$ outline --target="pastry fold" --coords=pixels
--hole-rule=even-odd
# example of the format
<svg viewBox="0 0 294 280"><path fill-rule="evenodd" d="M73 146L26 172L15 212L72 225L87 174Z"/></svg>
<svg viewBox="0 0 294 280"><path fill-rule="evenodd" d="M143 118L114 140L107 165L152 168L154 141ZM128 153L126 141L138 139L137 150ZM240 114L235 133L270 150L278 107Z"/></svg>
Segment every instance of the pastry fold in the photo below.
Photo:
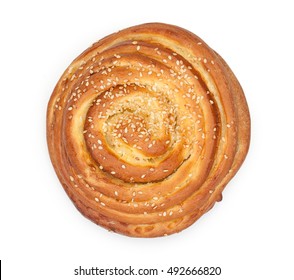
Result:
<svg viewBox="0 0 294 280"><path fill-rule="evenodd" d="M62 75L53 92L48 105L47 114L47 142L52 163L60 181L66 192L80 212L95 223L115 232L135 237L153 237L167 235L181 231L191 225L221 199L223 189L238 170L245 158L249 147L250 135L250 118L247 104L241 86L225 61L202 40L190 32L179 27L160 23L150 23L128 28L110 35L95 43L74 60Z"/></svg>

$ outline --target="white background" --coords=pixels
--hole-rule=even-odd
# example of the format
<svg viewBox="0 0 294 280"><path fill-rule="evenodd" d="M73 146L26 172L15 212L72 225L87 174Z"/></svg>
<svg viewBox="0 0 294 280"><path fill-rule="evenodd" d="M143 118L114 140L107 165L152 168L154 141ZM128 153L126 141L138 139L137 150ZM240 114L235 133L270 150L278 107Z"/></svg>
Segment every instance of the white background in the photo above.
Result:
<svg viewBox="0 0 294 280"><path fill-rule="evenodd" d="M158 1L131 1L127 0L115 1L45 1L0 1L0 119L1 123L0 238L0 255L3 279L43 279L140 279L136 277L82 277L73 275L73 270L79 266L107 268L116 267L155 268L167 270L171 266L221 266L223 275L211 277L175 276L140 277L145 279L294 279L293 262L294 243L293 239L294 189L293 177L294 137L293 129L294 117L293 101L294 47L293 30L294 22L292 1ZM52 91L61 74L73 59L95 41L111 33L132 25L157 21L179 25L197 34L226 59L243 86L251 112L252 124L252 138L250 152L240 171L224 191L224 199L194 225L181 233L169 237L152 239L135 239L108 232L85 219L75 208L65 194L53 170L48 155L45 136L46 106Z"/></svg>

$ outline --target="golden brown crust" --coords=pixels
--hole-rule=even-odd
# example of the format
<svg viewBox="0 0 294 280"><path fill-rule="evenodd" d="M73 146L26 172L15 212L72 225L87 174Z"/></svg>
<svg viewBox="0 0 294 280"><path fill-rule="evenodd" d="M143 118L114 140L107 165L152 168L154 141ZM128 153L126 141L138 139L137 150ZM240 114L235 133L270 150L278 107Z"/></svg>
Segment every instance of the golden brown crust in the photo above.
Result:
<svg viewBox="0 0 294 280"><path fill-rule="evenodd" d="M225 186L235 174L244 160L248 150L250 137L250 119L247 104L241 87L236 78L224 60L195 35L188 31L175 26L158 23L150 23L129 28L108 36L93 45L74 60L64 73L57 84L49 101L47 115L47 140L51 159L59 179L67 193L81 213L94 222L110 230L131 236L142 237L153 237L167 235L180 231L192 224L218 201Z"/></svg>

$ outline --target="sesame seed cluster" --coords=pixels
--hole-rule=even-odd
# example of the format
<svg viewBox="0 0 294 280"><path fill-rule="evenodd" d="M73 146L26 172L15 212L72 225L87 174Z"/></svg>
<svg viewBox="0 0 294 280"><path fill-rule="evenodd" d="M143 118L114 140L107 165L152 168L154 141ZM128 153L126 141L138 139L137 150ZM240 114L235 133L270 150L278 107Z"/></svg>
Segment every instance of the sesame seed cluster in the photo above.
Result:
<svg viewBox="0 0 294 280"><path fill-rule="evenodd" d="M241 165L248 151L250 134L250 119L247 104L242 90L236 78L223 59L205 44L200 38L188 31L179 27L158 23L150 23L128 28L110 35L94 44L73 61L60 78L49 101L47 115L47 137L50 156L56 172L65 190L81 213L94 222L112 231L135 237L153 237L167 235L180 231L192 224L218 201L225 186L235 174Z"/></svg>

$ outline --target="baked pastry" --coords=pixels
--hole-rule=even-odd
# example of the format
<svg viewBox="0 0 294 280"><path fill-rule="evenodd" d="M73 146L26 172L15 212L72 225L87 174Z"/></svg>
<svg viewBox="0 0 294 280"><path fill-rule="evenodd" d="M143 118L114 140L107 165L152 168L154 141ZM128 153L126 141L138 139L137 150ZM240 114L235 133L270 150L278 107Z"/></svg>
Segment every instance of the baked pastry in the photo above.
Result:
<svg viewBox="0 0 294 280"><path fill-rule="evenodd" d="M221 199L223 189L235 174L244 160L248 150L250 137L250 118L247 105L241 86L225 61L202 40L190 32L179 27L160 23L149 23L131 27L110 35L95 43L74 60L62 75L55 88L48 105L47 118L47 138L50 155L56 173L67 194L81 213L94 222L112 231L135 237L154 237L172 234L187 228Z"/></svg>

